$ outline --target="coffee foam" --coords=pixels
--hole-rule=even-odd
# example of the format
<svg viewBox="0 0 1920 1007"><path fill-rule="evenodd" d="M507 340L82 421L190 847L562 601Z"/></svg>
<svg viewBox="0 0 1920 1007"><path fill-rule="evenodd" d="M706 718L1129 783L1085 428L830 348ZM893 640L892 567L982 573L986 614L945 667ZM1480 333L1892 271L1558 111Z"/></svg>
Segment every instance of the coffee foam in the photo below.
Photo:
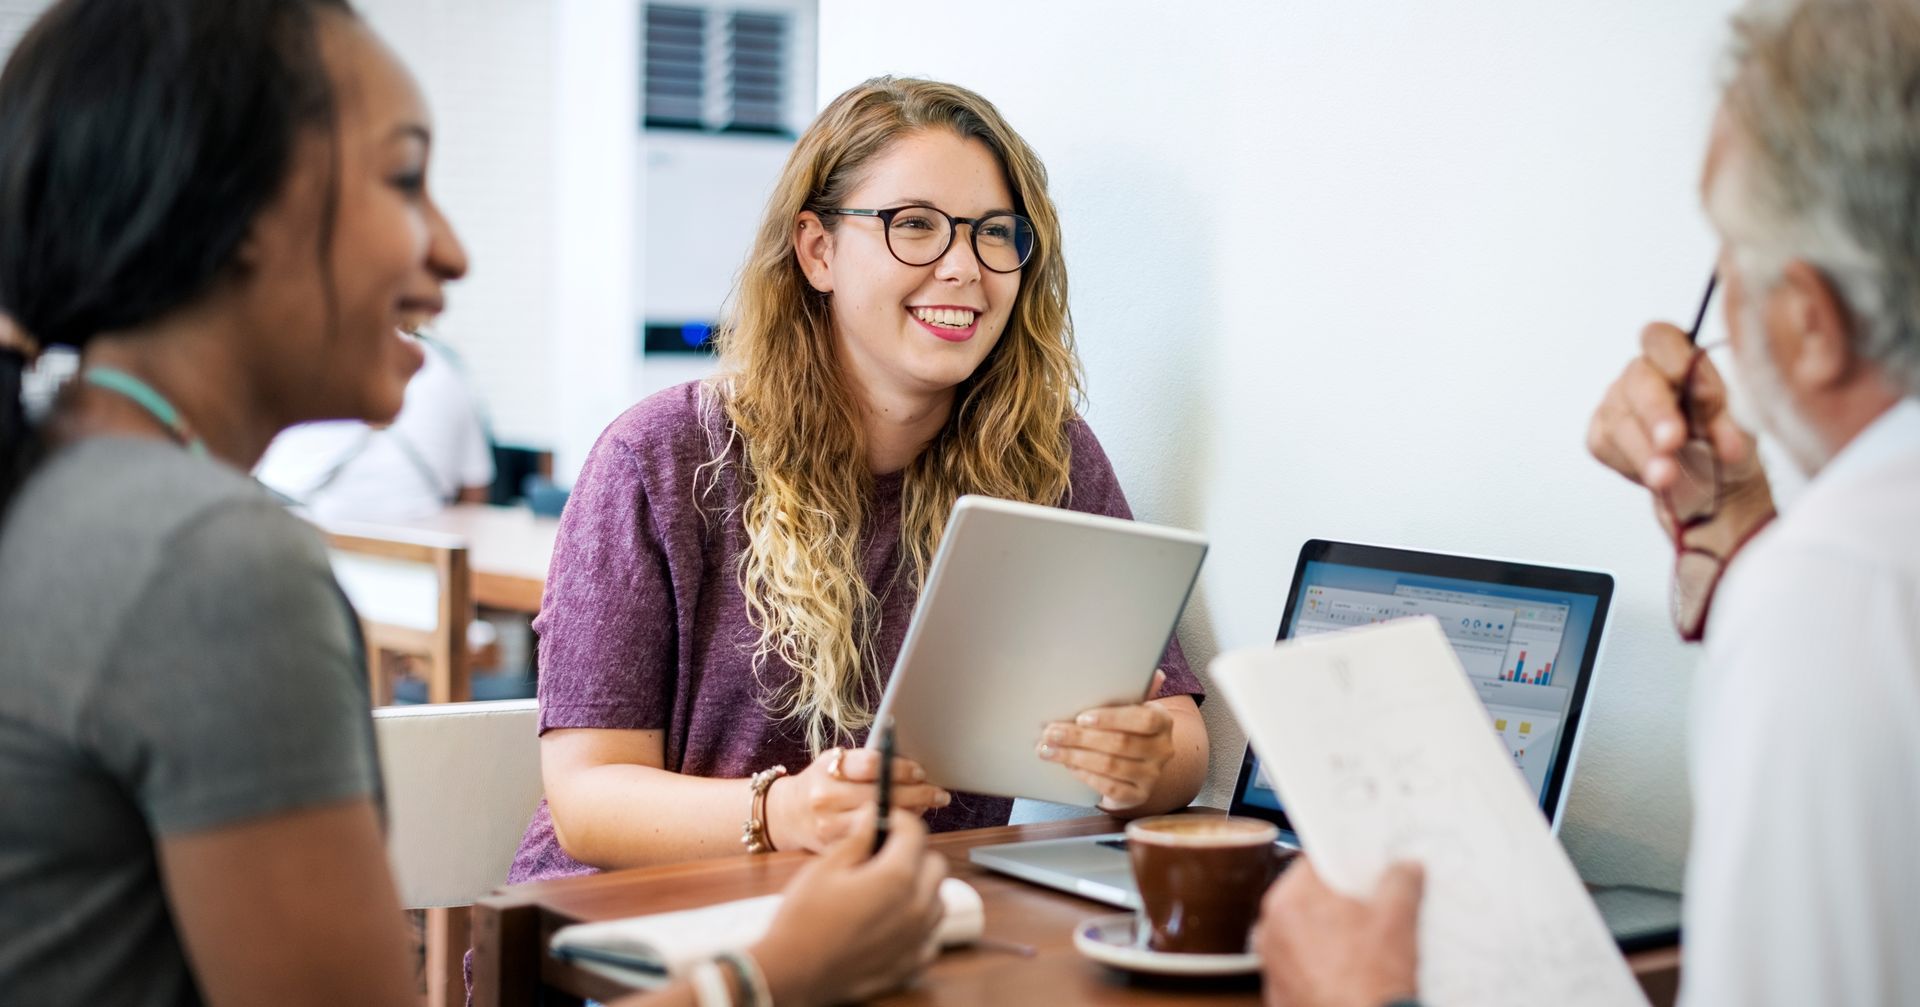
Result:
<svg viewBox="0 0 1920 1007"><path fill-rule="evenodd" d="M1129 841L1162 846L1214 848L1244 846L1275 842L1278 837L1278 828L1271 823L1256 819L1187 815L1176 815L1138 820L1127 825L1126 834Z"/></svg>

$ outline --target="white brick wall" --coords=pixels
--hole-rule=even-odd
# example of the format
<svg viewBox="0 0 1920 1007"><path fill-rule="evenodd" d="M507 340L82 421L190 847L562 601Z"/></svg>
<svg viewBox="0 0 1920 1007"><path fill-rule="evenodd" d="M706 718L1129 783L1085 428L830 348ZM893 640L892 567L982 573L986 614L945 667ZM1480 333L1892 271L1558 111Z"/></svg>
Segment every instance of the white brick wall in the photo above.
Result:
<svg viewBox="0 0 1920 1007"><path fill-rule="evenodd" d="M554 198L554 5L544 0L357 0L362 15L401 56L421 84L436 122L430 184L466 246L473 266L466 280L454 287L438 332L462 353L491 414L496 436L504 441L549 447L553 430L551 326L554 315L553 230Z"/></svg>

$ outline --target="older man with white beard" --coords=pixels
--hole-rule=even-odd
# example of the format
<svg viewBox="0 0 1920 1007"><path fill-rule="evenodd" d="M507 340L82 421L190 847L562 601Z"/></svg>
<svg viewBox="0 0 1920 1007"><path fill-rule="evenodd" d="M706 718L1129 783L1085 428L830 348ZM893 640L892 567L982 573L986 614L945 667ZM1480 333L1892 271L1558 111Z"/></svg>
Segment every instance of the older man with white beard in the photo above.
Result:
<svg viewBox="0 0 1920 1007"><path fill-rule="evenodd" d="M1658 323L1642 333L1642 352L1611 387L1590 425L1589 446L1599 460L1649 489L1663 528L1676 540L1675 613L1683 635L1705 634L1705 659L1695 684L1688 745L1695 814L1687 874L1682 1001L1694 1005L1920 1004L1920 400L1920 4L1912 0L1806 0L1754 4L1735 19L1736 43L1701 182L1706 213L1723 240L1718 263L1736 378L1756 420L1812 480L1791 508L1778 517L1751 437L1734 421L1720 376L1682 329ZM1392 871L1368 900L1335 894L1305 865L1290 870L1267 898L1260 939L1268 1004L1377 1006L1414 999L1418 870Z"/></svg>

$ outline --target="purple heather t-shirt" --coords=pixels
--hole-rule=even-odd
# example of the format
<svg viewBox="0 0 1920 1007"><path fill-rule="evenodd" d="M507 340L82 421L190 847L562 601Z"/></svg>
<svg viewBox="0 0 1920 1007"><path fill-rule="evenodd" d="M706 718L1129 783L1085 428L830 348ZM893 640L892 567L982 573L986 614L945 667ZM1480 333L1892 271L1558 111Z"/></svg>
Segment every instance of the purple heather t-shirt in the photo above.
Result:
<svg viewBox="0 0 1920 1007"><path fill-rule="evenodd" d="M743 778L778 763L797 771L811 762L799 723L770 716L762 699L792 676L791 669L771 656L756 677L751 658L759 635L749 621L736 570L745 535L738 518L737 446L716 483L709 463L729 440L725 411L693 382L659 392L629 409L606 429L586 461L563 516L538 619L540 727L664 730L666 769L712 778ZM877 476L863 539L863 575L880 602L875 640L876 674L869 677L869 702L876 705L904 637L918 593L907 584L899 538L902 475ZM1105 453L1086 424L1076 418L1069 429L1072 456L1069 492L1061 505L1084 513L1132 517ZM527 830L507 880L513 883L592 871L562 850L543 800ZM956 792L953 803L928 815L930 829L941 831L1007 824L1012 801L1004 798ZM1175 640L1164 656L1165 694L1204 695Z"/></svg>

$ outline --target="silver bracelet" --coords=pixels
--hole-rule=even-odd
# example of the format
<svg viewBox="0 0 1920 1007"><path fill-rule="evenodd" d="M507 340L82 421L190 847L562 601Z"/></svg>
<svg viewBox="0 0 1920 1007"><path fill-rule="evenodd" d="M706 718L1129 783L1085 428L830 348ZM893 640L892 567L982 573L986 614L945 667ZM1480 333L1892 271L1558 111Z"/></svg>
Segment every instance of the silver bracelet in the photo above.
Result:
<svg viewBox="0 0 1920 1007"><path fill-rule="evenodd" d="M732 969L738 981L739 988L744 991L745 1001L740 1007L775 1007L772 995L763 971L749 952L745 950L728 950L716 955L716 960Z"/></svg>
<svg viewBox="0 0 1920 1007"><path fill-rule="evenodd" d="M698 1007L736 1007L727 977L718 963L712 959L695 964L689 974L689 980L692 985Z"/></svg>

